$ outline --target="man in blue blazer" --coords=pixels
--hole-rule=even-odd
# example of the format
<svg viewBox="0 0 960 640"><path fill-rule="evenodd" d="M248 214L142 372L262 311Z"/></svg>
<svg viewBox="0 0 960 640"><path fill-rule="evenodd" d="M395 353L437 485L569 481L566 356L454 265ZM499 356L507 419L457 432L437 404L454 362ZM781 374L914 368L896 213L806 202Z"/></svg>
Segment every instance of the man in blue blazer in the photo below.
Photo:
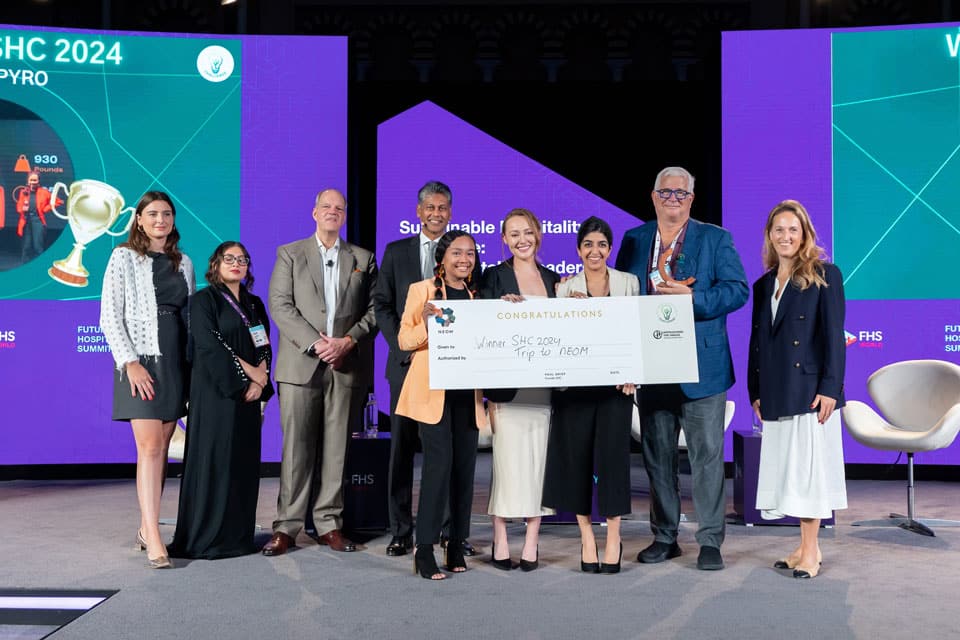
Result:
<svg viewBox="0 0 960 640"><path fill-rule="evenodd" d="M643 458L650 484L650 521L655 540L637 555L638 562L657 563L681 555L677 539L681 508L678 473L678 437L681 427L685 435L693 479L693 503L700 524L695 538L700 546L697 567L706 571L724 568L720 547L724 539L725 497L723 448L726 393L735 380L726 327L726 315L745 305L750 291L740 257L734 248L730 233L723 228L691 219L690 212L694 197L694 177L682 167L667 167L658 174L651 197L656 211L656 224L645 224L627 231L616 260L616 269L637 274L641 284L641 295L692 295L699 371L699 383L645 385L638 390L642 432L641 441Z"/></svg>

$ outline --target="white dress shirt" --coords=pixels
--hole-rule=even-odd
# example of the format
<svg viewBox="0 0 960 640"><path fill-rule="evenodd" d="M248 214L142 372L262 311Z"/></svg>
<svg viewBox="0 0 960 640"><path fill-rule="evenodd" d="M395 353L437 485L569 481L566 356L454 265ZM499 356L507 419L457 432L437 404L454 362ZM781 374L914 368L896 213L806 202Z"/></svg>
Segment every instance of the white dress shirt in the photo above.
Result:
<svg viewBox="0 0 960 640"><path fill-rule="evenodd" d="M324 288L324 296L327 314L326 319L326 333L327 337L333 337L334 321L336 310L338 285L340 240L338 238L332 247L327 249L317 237L317 242L320 254L322 270L322 277Z"/></svg>

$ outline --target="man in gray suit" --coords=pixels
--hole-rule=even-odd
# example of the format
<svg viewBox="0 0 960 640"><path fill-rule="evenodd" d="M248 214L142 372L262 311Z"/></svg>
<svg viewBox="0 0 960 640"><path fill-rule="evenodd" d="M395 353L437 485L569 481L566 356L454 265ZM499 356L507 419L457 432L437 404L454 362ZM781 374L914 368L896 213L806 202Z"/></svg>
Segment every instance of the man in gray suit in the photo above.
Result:
<svg viewBox="0 0 960 640"><path fill-rule="evenodd" d="M338 551L356 551L356 546L341 533L343 471L351 421L358 416L371 379L368 354L376 333L372 295L378 272L373 254L338 237L346 218L346 200L341 192L329 188L318 193L313 213L317 231L311 237L279 247L269 289L270 313L280 332L274 374L278 385L283 441L277 520L273 524L273 537L261 550L266 556L285 554L303 527L308 511L312 513L317 542Z"/></svg>

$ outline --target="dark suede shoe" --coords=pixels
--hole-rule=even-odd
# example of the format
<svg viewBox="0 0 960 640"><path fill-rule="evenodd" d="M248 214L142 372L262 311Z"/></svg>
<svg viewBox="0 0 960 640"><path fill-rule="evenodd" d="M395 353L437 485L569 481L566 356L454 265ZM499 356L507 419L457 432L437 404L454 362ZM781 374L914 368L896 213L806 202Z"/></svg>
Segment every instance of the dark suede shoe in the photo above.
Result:
<svg viewBox="0 0 960 640"><path fill-rule="evenodd" d="M701 570L720 570L724 569L724 563L719 548L710 546L702 546L699 553L697 561L697 568Z"/></svg>
<svg viewBox="0 0 960 640"><path fill-rule="evenodd" d="M666 560L678 557L682 554L682 550L676 542L670 543L655 541L637 554L637 562L650 564L662 562Z"/></svg>

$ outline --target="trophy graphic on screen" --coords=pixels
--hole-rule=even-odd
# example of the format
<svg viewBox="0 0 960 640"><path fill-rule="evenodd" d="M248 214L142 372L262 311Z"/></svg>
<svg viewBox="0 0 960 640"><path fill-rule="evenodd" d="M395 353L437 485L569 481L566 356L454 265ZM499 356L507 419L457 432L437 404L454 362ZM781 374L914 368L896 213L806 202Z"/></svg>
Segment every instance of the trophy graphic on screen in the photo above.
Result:
<svg viewBox="0 0 960 640"><path fill-rule="evenodd" d="M68 222L76 241L71 252L65 259L54 261L53 266L47 271L51 278L65 285L77 287L87 287L89 273L81 261L82 253L87 244L104 234L116 237L127 233L134 217L134 207L124 208L124 199L117 189L106 183L90 179L82 179L72 183L68 191L66 185L58 181L51 190L54 203L59 189L67 194L65 215L53 208L53 213ZM131 215L121 229L116 231L109 230L119 218L128 211Z"/></svg>

